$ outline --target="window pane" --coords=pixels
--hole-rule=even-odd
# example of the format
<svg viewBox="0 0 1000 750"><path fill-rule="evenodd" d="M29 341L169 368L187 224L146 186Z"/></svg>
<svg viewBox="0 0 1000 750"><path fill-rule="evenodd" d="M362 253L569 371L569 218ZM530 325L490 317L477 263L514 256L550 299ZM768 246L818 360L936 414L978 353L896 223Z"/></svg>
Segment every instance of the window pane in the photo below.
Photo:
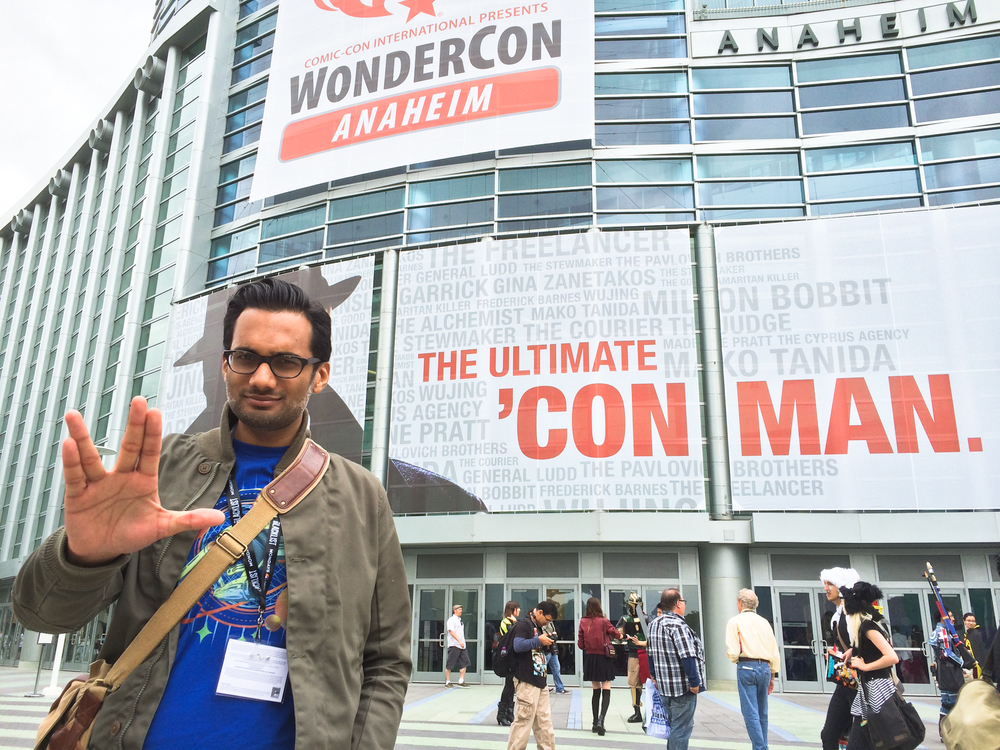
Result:
<svg viewBox="0 0 1000 750"><path fill-rule="evenodd" d="M499 173L499 191L515 191L567 187L587 185L591 185L591 168L589 163L573 165L550 167L535 167L522 169L504 170Z"/></svg>
<svg viewBox="0 0 1000 750"><path fill-rule="evenodd" d="M218 189L217 194L217 204L223 204L249 195L253 179L252 176L241 180L230 183ZM161 204L161 214L164 208Z"/></svg>
<svg viewBox="0 0 1000 750"><path fill-rule="evenodd" d="M234 68L231 79L231 85L234 85L268 69L271 63L271 53L268 53L240 67Z"/></svg>
<svg viewBox="0 0 1000 750"><path fill-rule="evenodd" d="M256 244L259 234L259 225L255 225L254 227L225 236L216 239L212 241L211 250L211 257L216 257L233 252L237 252Z"/></svg>
<svg viewBox="0 0 1000 750"><path fill-rule="evenodd" d="M616 213L610 213L598 214L597 221L599 225L626 225L637 224L644 225L686 222L692 222L696 219L694 212L679 212L677 213L630 213L626 214Z"/></svg>
<svg viewBox="0 0 1000 750"><path fill-rule="evenodd" d="M902 79L887 80L805 87L799 87L799 100L801 108L823 107L905 100L906 98Z"/></svg>
<svg viewBox="0 0 1000 750"><path fill-rule="evenodd" d="M476 197L494 194L493 173L426 182L411 183L409 187L409 201L411 205L416 205L441 201Z"/></svg>
<svg viewBox="0 0 1000 750"><path fill-rule="evenodd" d="M791 86L790 69L786 66L771 66L763 67L692 68L692 85L695 90L706 89L730 89L787 87Z"/></svg>
<svg viewBox="0 0 1000 750"><path fill-rule="evenodd" d="M643 99L638 98L628 99L599 99L595 101L595 120L660 119L687 119L689 115L686 97L671 98Z"/></svg>
<svg viewBox="0 0 1000 750"><path fill-rule="evenodd" d="M971 89L1000 82L1000 62L991 64L948 69L921 73L915 73L911 75L911 86L914 96Z"/></svg>
<svg viewBox="0 0 1000 750"><path fill-rule="evenodd" d="M228 108L228 112L232 113L249 105L265 99L268 81L264 81L230 97Z"/></svg>
<svg viewBox="0 0 1000 750"><path fill-rule="evenodd" d="M493 220L493 199L466 203L444 205L422 208L413 208L408 211L408 229L412 230L429 229L428 228L487 222Z"/></svg>
<svg viewBox="0 0 1000 750"><path fill-rule="evenodd" d="M276 218L264 220L262 228L261 237L265 239L317 226L324 224L325 206L321 205L302 211Z"/></svg>
<svg viewBox="0 0 1000 750"><path fill-rule="evenodd" d="M595 143L600 146L678 144L689 144L691 141L689 125L685 123L642 123L633 125L595 125Z"/></svg>
<svg viewBox="0 0 1000 750"><path fill-rule="evenodd" d="M256 142L260 139L261 129L261 124L259 123L248 129L226 137L224 141L223 153L227 153L251 144Z"/></svg>
<svg viewBox="0 0 1000 750"><path fill-rule="evenodd" d="M256 160L256 153L231 163L222 166L220 170L220 184L235 179L249 175L254 171Z"/></svg>
<svg viewBox="0 0 1000 750"><path fill-rule="evenodd" d="M684 10L684 0L595 0L595 12L633 11L656 10Z"/></svg>
<svg viewBox="0 0 1000 750"><path fill-rule="evenodd" d="M942 159L984 155L1000 154L1000 129L987 130L921 138L920 143L920 148L923 159L927 161Z"/></svg>
<svg viewBox="0 0 1000 750"><path fill-rule="evenodd" d="M761 113L777 112L775 113L793 112L792 93L788 92L764 92L721 94L694 94L694 115Z"/></svg>
<svg viewBox="0 0 1000 750"><path fill-rule="evenodd" d="M1000 36L987 37L907 49L907 57L909 68L913 70L970 61L989 60L1000 58Z"/></svg>
<svg viewBox="0 0 1000 750"><path fill-rule="evenodd" d="M246 61L272 48L274 44L275 34L269 34L249 44L235 49L233 63L235 65Z"/></svg>
<svg viewBox="0 0 1000 750"><path fill-rule="evenodd" d="M403 187L389 190L337 199L330 202L329 219L333 220L378 213L390 210L403 208Z"/></svg>
<svg viewBox="0 0 1000 750"><path fill-rule="evenodd" d="M704 210L701 213L704 220L712 221L721 220L751 220L781 218L791 218L804 216L804 208L796 208L772 207L767 208L722 209Z"/></svg>
<svg viewBox="0 0 1000 750"><path fill-rule="evenodd" d="M254 106L228 117L226 121L226 127L225 132L230 133L262 119L264 108L264 103L259 103Z"/></svg>
<svg viewBox="0 0 1000 750"><path fill-rule="evenodd" d="M599 16L595 18L595 36L633 36L638 35L681 34L685 32L685 20L682 14L671 15Z"/></svg>
<svg viewBox="0 0 1000 750"><path fill-rule="evenodd" d="M888 128L905 127L910 125L906 106L886 107L802 113L802 123L804 134L808 135L813 134Z"/></svg>
<svg viewBox="0 0 1000 750"><path fill-rule="evenodd" d="M688 181L692 179L692 171L690 159L678 159L676 160L644 160L622 161L598 161L596 165L597 183L660 182Z"/></svg>
<svg viewBox="0 0 1000 750"><path fill-rule="evenodd" d="M582 216L506 221L498 221L498 232L504 232L523 231L539 229L546 229L570 226L588 226L592 223L590 214Z"/></svg>
<svg viewBox="0 0 1000 750"><path fill-rule="evenodd" d="M256 251L251 251L234 255L215 261L210 261L208 269L208 281L211 282L221 278L238 274L249 271L254 268L256 261Z"/></svg>
<svg viewBox="0 0 1000 750"><path fill-rule="evenodd" d="M993 158L973 161L957 162L926 166L924 171L927 189L946 188L1000 182L1000 158Z"/></svg>
<svg viewBox="0 0 1000 750"><path fill-rule="evenodd" d="M910 198L906 199L898 199L822 204L811 204L811 214L816 216L877 211L894 210L920 207L920 198Z"/></svg>
<svg viewBox="0 0 1000 750"><path fill-rule="evenodd" d="M660 209L694 208L693 188L689 186L668 186L666 187L636 187L600 188L597 192L597 208L605 210Z"/></svg>
<svg viewBox="0 0 1000 750"><path fill-rule="evenodd" d="M430 232L426 232L411 234L407 234L407 243L420 243L475 236L487 234L493 231L493 225L489 224L484 226L476 226Z"/></svg>
<svg viewBox="0 0 1000 750"><path fill-rule="evenodd" d="M811 173L820 172L828 172L873 167L911 166L916 163L912 143L902 143L872 144L864 146L806 150L806 170Z"/></svg>
<svg viewBox="0 0 1000 750"><path fill-rule="evenodd" d="M1000 187L975 189L931 194L928 198L930 205L934 206L958 203L990 201L994 201L1000 199Z"/></svg>
<svg viewBox="0 0 1000 750"><path fill-rule="evenodd" d="M290 257L313 251L322 247L324 230L317 230L312 232L269 242L261 242L259 249L259 262L263 263L281 258Z"/></svg>
<svg viewBox="0 0 1000 750"><path fill-rule="evenodd" d="M889 54L840 58L796 63L797 81L803 83L855 78L863 78L902 73L898 53Z"/></svg>
<svg viewBox="0 0 1000 750"><path fill-rule="evenodd" d="M499 200L498 214L502 217L542 215L591 212L592 208L591 190L585 190L564 192L501 196Z"/></svg>
<svg viewBox="0 0 1000 750"><path fill-rule="evenodd" d="M667 72L665 73L641 73L599 74L595 76L595 94L600 95L626 94L687 93L687 78L685 74L680 72Z"/></svg>
<svg viewBox="0 0 1000 750"><path fill-rule="evenodd" d="M989 91L923 100L916 100L915 105L917 121L924 122L987 114L992 114L1000 112L1000 90Z"/></svg>
<svg viewBox="0 0 1000 750"><path fill-rule="evenodd" d="M637 39L633 40L597 41L595 45L595 59L600 60L675 58L683 58L687 56L687 49L685 39L668 38L670 39Z"/></svg>
<svg viewBox="0 0 1000 750"><path fill-rule="evenodd" d="M753 118L709 120L697 120L695 124L697 141L730 140L779 139L796 137L794 118L778 117L780 118Z"/></svg>
<svg viewBox="0 0 1000 750"><path fill-rule="evenodd" d="M334 245L349 242L355 242L368 239L402 233L403 227L403 212L345 222L331 225L327 229L327 245Z"/></svg>
<svg viewBox="0 0 1000 750"><path fill-rule="evenodd" d="M810 196L812 200L818 200L904 194L920 192L916 170L899 170L882 172L842 175L841 174L808 178Z"/></svg>
<svg viewBox="0 0 1000 750"><path fill-rule="evenodd" d="M790 180L786 181L702 183L698 185L699 204L703 206L713 206L798 203L803 202L802 186L799 180Z"/></svg>
<svg viewBox="0 0 1000 750"><path fill-rule="evenodd" d="M726 155L716 156L699 156L697 164L698 177L702 179L723 178L755 178L796 176L800 174L799 163L796 153L783 154Z"/></svg>

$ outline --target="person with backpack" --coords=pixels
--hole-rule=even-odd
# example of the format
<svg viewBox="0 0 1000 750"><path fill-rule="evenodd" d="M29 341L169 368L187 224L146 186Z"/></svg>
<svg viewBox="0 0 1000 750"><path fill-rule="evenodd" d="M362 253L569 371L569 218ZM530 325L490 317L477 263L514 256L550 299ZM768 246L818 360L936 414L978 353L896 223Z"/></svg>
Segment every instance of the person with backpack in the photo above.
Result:
<svg viewBox="0 0 1000 750"><path fill-rule="evenodd" d="M517 622L521 609L518 602L511 600L506 603L504 610L504 616L499 626L498 633L499 635L493 658L494 672L506 680L497 707L497 721L500 726L510 726L514 719L514 689L513 674L509 666L511 660L501 653L501 649L505 647L512 652L512 646L506 644L512 639L505 637ZM505 665L501 666L500 661L506 661Z"/></svg>

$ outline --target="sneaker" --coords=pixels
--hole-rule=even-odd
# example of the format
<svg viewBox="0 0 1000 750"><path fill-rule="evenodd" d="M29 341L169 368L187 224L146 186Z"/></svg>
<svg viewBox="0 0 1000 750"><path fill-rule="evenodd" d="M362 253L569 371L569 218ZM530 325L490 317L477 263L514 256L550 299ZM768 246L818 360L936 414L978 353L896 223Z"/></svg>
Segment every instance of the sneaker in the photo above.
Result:
<svg viewBox="0 0 1000 750"><path fill-rule="evenodd" d="M461 681L457 683L457 686L460 688L465 688L469 687L467 684Z"/></svg>
<svg viewBox="0 0 1000 750"><path fill-rule="evenodd" d="M551 686L549 686L545 689L548 690L546 691L550 693L554 691L554 688Z"/></svg>
<svg viewBox="0 0 1000 750"><path fill-rule="evenodd" d="M444 687L447 688L453 688L454 686L454 684L449 681L447 682L446 682Z"/></svg>
<svg viewBox="0 0 1000 750"><path fill-rule="evenodd" d="M556 693L559 694L568 694L570 691L566 689L562 689L564 690L556 690Z"/></svg>

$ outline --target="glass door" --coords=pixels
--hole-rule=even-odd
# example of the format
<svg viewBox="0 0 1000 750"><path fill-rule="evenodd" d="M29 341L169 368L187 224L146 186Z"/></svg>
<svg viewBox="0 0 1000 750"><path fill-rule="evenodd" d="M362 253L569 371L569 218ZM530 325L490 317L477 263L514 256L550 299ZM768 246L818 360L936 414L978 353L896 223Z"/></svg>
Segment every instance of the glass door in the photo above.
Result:
<svg viewBox="0 0 1000 750"><path fill-rule="evenodd" d="M819 597L821 593L815 590L778 590L777 622L776 626L782 663L781 676L782 690L792 692L825 692L826 684L822 655L826 647L819 621Z"/></svg>
<svg viewBox="0 0 1000 750"><path fill-rule="evenodd" d="M446 622L452 616L453 606L459 605L463 606L462 618L469 658L472 663L465 675L466 683L479 684L481 672L481 586L448 586L418 587L415 594L415 607L414 670L413 681L443 682L446 653ZM453 675L453 682L458 679Z"/></svg>
<svg viewBox="0 0 1000 750"><path fill-rule="evenodd" d="M582 675L582 656L578 661L576 643L579 618L583 613L577 611L577 589L573 586L545 587L545 598L554 602L557 607L557 615L553 623L556 628L558 656L562 681L572 686L580 685L577 674L577 662L580 661L580 671Z"/></svg>
<svg viewBox="0 0 1000 750"><path fill-rule="evenodd" d="M926 599L921 594L905 592L886 592L885 614L889 622L892 645L900 660L896 667L897 676L904 685L907 693L921 695L935 695L935 686L930 675L929 664L933 657L927 639L933 633L935 622L930 619L930 609L921 603Z"/></svg>

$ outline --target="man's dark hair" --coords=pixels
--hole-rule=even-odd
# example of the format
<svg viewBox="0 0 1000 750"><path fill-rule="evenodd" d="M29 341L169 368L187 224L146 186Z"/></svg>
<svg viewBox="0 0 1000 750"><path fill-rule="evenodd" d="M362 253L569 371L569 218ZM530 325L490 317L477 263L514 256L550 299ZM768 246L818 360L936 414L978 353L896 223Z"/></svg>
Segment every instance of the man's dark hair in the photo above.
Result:
<svg viewBox="0 0 1000 750"><path fill-rule="evenodd" d="M310 345L311 355L325 362L329 361L332 349L331 336L332 325L328 310L308 297L302 289L290 283L274 278L265 278L239 287L229 300L223 323L223 345L226 350L231 349L236 320L247 309L257 309L273 312L281 312L288 311L302 314L309 320L312 332Z"/></svg>
<svg viewBox="0 0 1000 750"><path fill-rule="evenodd" d="M970 612L963 614L963 618L962 616L963 621L967 618L971 617L975 618L975 614L973 612Z"/></svg>
<svg viewBox="0 0 1000 750"><path fill-rule="evenodd" d="M681 594L679 590L674 588L669 589L665 589L661 595L660 605L664 612L672 612L676 607L681 598Z"/></svg>
<svg viewBox="0 0 1000 750"><path fill-rule="evenodd" d="M556 604L550 600L543 600L536 605L535 609L541 611L546 616L553 619L557 617L558 611Z"/></svg>
<svg viewBox="0 0 1000 750"><path fill-rule="evenodd" d="M511 600L506 603L504 610L504 617L511 617L516 610L520 609L520 605L517 601Z"/></svg>

